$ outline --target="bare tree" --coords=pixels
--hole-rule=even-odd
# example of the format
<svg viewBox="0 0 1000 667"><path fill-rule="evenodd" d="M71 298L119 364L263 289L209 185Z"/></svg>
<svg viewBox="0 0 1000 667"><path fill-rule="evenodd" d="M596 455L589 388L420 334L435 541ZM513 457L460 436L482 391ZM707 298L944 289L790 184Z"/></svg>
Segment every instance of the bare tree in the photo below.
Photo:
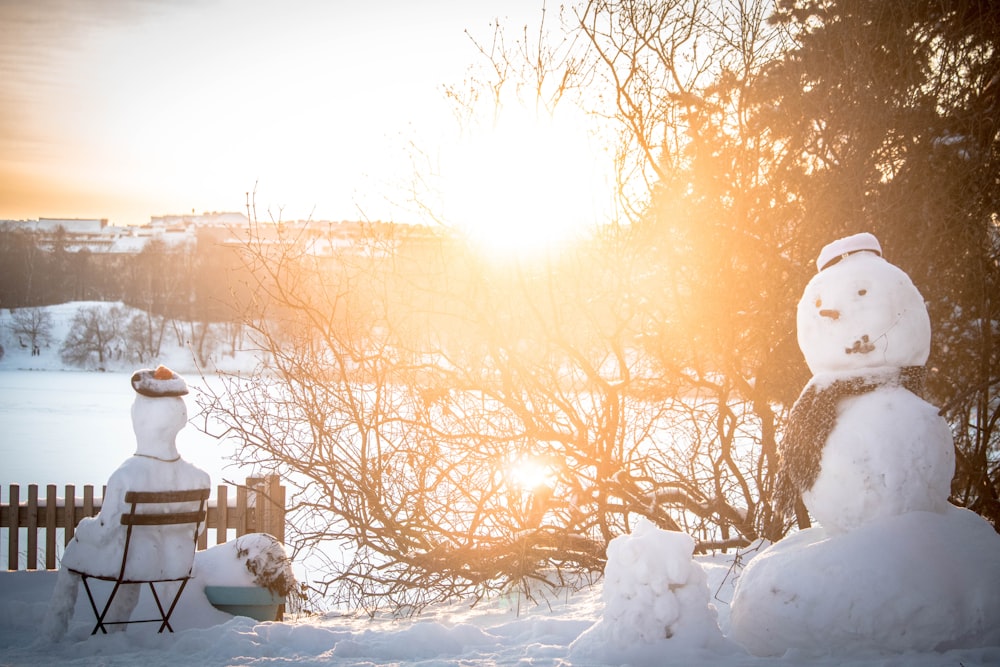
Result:
<svg viewBox="0 0 1000 667"><path fill-rule="evenodd" d="M606 235L540 265L491 265L447 233L417 236L391 225L373 225L355 247L329 256L313 255L314 240L306 228L263 227L244 247L254 299L243 304L245 326L260 349L262 364L255 374L229 377L224 392L202 397L204 409L243 445L238 457L281 475L294 490L290 539L301 549L315 549L331 557L327 577L316 586L337 600L371 609L417 610L428 603L458 595L482 595L520 585L528 594L602 569L607 541L627 530L636 516L646 516L665 528L689 530L707 548L744 544L758 533L740 502L739 482L717 473L699 448L707 437L697 431L705 410L719 398L683 400L640 344L652 310L642 288L650 269L626 236ZM723 447L731 459L759 456L760 441L726 426ZM688 419L696 424L682 435L674 427Z"/></svg>
<svg viewBox="0 0 1000 667"><path fill-rule="evenodd" d="M42 346L46 346L51 342L53 325L51 313L43 308L32 307L14 310L11 314L11 322L9 326L13 335L17 336L23 346L26 337L33 354L37 354Z"/></svg>
<svg viewBox="0 0 1000 667"><path fill-rule="evenodd" d="M124 340L129 352L129 356L143 365L158 356L162 345L166 325L164 317L145 311L137 311L129 319L123 334Z"/></svg>
<svg viewBox="0 0 1000 667"><path fill-rule="evenodd" d="M126 318L125 311L119 306L104 308L100 306L86 306L78 309L71 322L70 330L60 349L60 354L65 362L80 366L96 366L100 369L114 352L113 344L122 344Z"/></svg>

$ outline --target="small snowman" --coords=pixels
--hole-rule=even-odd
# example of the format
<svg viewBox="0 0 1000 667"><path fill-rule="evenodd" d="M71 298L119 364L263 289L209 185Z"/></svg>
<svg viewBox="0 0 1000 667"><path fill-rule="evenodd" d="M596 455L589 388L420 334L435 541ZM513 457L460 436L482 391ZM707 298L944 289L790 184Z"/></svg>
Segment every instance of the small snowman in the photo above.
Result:
<svg viewBox="0 0 1000 667"><path fill-rule="evenodd" d="M818 272L807 285L797 309L798 342L813 375L792 410L782 447L776 498L777 509L786 515L799 498L828 533L847 531L873 519L919 510L941 512L947 508L955 462L952 437L948 426L935 407L919 397L930 346L930 323L922 296L904 272L883 259L879 242L871 233L860 233L832 242L822 249L817 261Z"/></svg>
<svg viewBox="0 0 1000 667"><path fill-rule="evenodd" d="M162 365L157 368L139 370L132 375L131 383L136 395L130 412L136 439L136 452L114 471L108 481L100 512L95 517L83 518L66 548L46 619L45 630L50 638L56 639L64 635L73 612L80 579L71 569L107 576L117 576L124 546L125 528L120 522L121 515L129 510L123 498L129 490L156 491L190 490L210 487L210 474L181 458L176 446L176 437L187 423L187 409L183 398L188 392L187 384L181 376ZM176 576L186 573L194 555L189 541L164 539L148 541L132 538L127 576L138 578ZM128 620L138 600L140 590L138 585L126 585L118 594L108 616L109 621ZM182 526L172 526L163 530L187 530ZM181 504L172 510L196 509ZM109 629L124 629L124 625L110 625Z"/></svg>

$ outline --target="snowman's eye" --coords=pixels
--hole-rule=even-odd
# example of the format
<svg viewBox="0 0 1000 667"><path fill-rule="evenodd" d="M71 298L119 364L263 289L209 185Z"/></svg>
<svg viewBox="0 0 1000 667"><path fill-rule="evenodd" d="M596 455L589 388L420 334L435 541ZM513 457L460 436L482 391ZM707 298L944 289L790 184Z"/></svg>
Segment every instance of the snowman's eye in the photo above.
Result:
<svg viewBox="0 0 1000 667"><path fill-rule="evenodd" d="M865 289L859 289L857 293L860 296L864 296L867 294L867 290Z"/></svg>

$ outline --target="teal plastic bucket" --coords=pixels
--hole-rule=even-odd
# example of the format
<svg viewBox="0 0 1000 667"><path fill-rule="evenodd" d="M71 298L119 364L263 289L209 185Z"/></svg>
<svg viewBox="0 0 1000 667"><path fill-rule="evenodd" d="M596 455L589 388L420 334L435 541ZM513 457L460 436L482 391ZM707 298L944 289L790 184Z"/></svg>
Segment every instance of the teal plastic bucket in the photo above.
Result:
<svg viewBox="0 0 1000 667"><path fill-rule="evenodd" d="M274 593L264 587L230 586L205 586L205 594L211 604L221 611L237 616L244 616L259 621L270 621L279 620L278 615L279 605L285 604L285 597Z"/></svg>

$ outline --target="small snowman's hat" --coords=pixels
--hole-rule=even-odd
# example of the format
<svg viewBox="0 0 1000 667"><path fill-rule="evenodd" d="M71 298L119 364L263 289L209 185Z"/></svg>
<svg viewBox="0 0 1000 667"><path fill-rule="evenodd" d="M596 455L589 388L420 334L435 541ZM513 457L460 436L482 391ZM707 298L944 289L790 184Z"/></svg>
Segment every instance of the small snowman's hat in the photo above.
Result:
<svg viewBox="0 0 1000 667"><path fill-rule="evenodd" d="M818 271L822 271L850 255L862 252L872 252L881 257L882 253L880 244L874 234L863 232L836 240L823 247L816 261Z"/></svg>
<svg viewBox="0 0 1000 667"><path fill-rule="evenodd" d="M144 369L136 371L131 378L131 383L135 391L141 395L149 397L179 397L189 393L188 387L184 379L175 372L163 365L159 365L156 369Z"/></svg>

